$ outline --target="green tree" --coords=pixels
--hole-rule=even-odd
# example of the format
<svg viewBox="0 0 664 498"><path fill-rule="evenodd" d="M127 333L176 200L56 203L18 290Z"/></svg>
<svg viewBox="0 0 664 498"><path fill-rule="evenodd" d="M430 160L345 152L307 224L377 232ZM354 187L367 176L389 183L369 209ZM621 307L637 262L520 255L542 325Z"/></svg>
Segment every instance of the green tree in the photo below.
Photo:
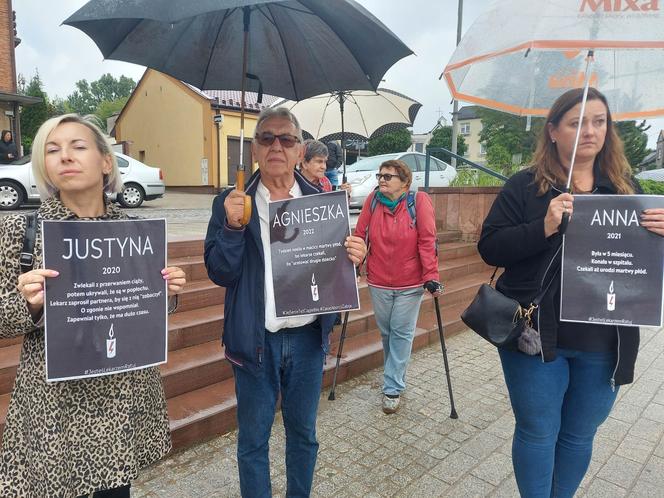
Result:
<svg viewBox="0 0 664 498"><path fill-rule="evenodd" d="M620 122L615 122L616 131L624 143L625 154L632 168L636 168L643 160L650 151L647 147L648 137L646 132L651 127L644 121L638 124L634 121L624 121Z"/></svg>
<svg viewBox="0 0 664 498"><path fill-rule="evenodd" d="M66 98L66 107L69 112L74 112L82 115L95 114L103 102L114 102L119 100L128 98L133 91L136 85L133 79L123 76L121 76L117 79L108 73L103 75L97 80L90 83L84 79L76 82L76 90ZM108 105L105 105L103 110L107 112ZM98 114L98 118L102 119L103 112L102 115Z"/></svg>
<svg viewBox="0 0 664 498"><path fill-rule="evenodd" d="M487 148L487 165L495 171L508 172L512 169L512 155L503 144L497 143Z"/></svg>
<svg viewBox="0 0 664 498"><path fill-rule="evenodd" d="M110 101L105 100L100 103L95 112L95 114L99 119L103 125L102 129L106 129L106 125L107 119L116 113L120 112L128 101L128 97L123 97ZM112 130L106 130L109 132Z"/></svg>
<svg viewBox="0 0 664 498"><path fill-rule="evenodd" d="M645 194L658 195L664 195L664 182L657 181L653 180L637 180Z"/></svg>
<svg viewBox="0 0 664 498"><path fill-rule="evenodd" d="M437 128L433 132L432 137L427 148L432 148L441 147L451 151L452 147L452 126L442 126ZM467 152L468 147L463 136L460 133L457 138L457 154L462 156ZM443 152L433 152L432 155L448 163L451 161L451 156Z"/></svg>
<svg viewBox="0 0 664 498"><path fill-rule="evenodd" d="M50 105L48 97L43 88L43 84L37 70L34 75L27 84L24 84L22 89L24 95L41 98L41 102L39 103L27 106L21 108L20 117L22 140L23 147L26 154L31 150L32 143L38 129L44 121L50 117Z"/></svg>
<svg viewBox="0 0 664 498"><path fill-rule="evenodd" d="M82 115L86 115L91 114L95 111L98 104L94 99L91 92L89 83L84 79L75 83L76 89L73 93L68 96L65 102L65 107L68 112L76 113Z"/></svg>
<svg viewBox="0 0 664 498"><path fill-rule="evenodd" d="M406 129L400 129L395 131L383 134L383 135L370 139L368 143L368 152L369 156L391 153L401 152L406 151L412 142L411 133Z"/></svg>
<svg viewBox="0 0 664 498"><path fill-rule="evenodd" d="M531 127L527 131L527 118L489 109L479 108L478 113L482 120L482 130L480 134L480 141L486 145L487 153L493 148L496 154L504 155L505 150L510 158L509 164L513 156L521 155L521 163L528 163L533 156L544 122L544 118L532 118Z"/></svg>
<svg viewBox="0 0 664 498"><path fill-rule="evenodd" d="M68 108L65 100L59 97L56 97L51 100L50 104L49 113L50 116L57 116L71 112Z"/></svg>

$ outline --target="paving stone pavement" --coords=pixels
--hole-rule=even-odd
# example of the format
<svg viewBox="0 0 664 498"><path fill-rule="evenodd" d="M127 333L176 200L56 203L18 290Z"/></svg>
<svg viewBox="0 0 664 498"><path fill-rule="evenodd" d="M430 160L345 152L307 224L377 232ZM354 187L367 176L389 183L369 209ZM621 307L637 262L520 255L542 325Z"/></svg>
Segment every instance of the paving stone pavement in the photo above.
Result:
<svg viewBox="0 0 664 498"><path fill-rule="evenodd" d="M328 401L326 391L321 396L318 424L320 447L312 497L518 497L511 465L511 439L514 422L496 350L468 330L447 340L453 388L459 419L452 421L440 348L432 346L414 353L408 375L408 387L402 408L394 415L383 415L380 406L381 368L338 385L336 401ZM618 400L608 420L598 431L592 462L577 496L592 498L621 497L664 497L664 332L653 329L641 329L642 340L635 383L620 389ZM133 487L133 498L235 497L240 495L235 452L236 431L172 455L142 472ZM278 413L270 443L274 497L283 497L285 493L284 436L282 421Z"/></svg>

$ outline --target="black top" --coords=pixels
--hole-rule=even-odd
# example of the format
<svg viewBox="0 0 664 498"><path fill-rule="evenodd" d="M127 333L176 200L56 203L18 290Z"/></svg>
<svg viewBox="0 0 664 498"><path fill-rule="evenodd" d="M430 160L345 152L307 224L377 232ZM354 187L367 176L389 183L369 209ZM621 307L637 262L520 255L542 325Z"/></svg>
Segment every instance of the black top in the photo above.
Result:
<svg viewBox="0 0 664 498"><path fill-rule="evenodd" d="M634 367L639 341L639 332L637 327L600 326L591 324L572 324L560 322L560 272L562 235L555 234L547 238L544 233L544 218L551 200L563 191L560 187L552 187L545 195L538 196L532 170L528 169L517 173L508 180L493 204L482 228L478 249L484 261L493 266L505 267L505 271L497 281L496 288L524 305L528 305L540 290L544 279L556 278L540 304L534 325L539 330L542 341L542 356L545 361L551 361L556 358L556 347L587 351L607 351L616 350L619 336L620 352L614 379L616 384L632 383ZM616 194L616 189L596 164L594 171L594 194Z"/></svg>
<svg viewBox="0 0 664 498"><path fill-rule="evenodd" d="M18 159L18 152L17 147L14 141L7 142L0 138L0 164L8 164ZM9 157L9 154L12 154L12 158Z"/></svg>
<svg viewBox="0 0 664 498"><path fill-rule="evenodd" d="M328 156L326 164L326 171L337 169L342 163L342 153L341 149L337 143L333 141L326 143L328 150Z"/></svg>

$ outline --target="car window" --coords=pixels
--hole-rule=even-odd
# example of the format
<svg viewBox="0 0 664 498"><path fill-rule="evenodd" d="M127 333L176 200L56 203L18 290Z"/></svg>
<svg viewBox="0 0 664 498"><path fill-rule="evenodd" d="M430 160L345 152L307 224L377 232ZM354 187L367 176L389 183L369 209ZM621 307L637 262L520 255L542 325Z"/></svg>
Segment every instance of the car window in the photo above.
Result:
<svg viewBox="0 0 664 498"><path fill-rule="evenodd" d="M418 165L417 160L414 154L408 154L401 157L400 160L407 164L407 166L412 170L410 171L415 172L419 171L418 169Z"/></svg>
<svg viewBox="0 0 664 498"><path fill-rule="evenodd" d="M31 155L29 154L27 155L26 155L21 158L11 162L10 164L13 165L23 165L28 163L31 162Z"/></svg>
<svg viewBox="0 0 664 498"><path fill-rule="evenodd" d="M432 162L436 164L438 170L443 171L445 171L446 170L448 165L443 161L436 158L432 157Z"/></svg>
<svg viewBox="0 0 664 498"><path fill-rule="evenodd" d="M116 155L116 156L118 167L122 168L126 168L129 166L129 162L123 158L119 156Z"/></svg>
<svg viewBox="0 0 664 498"><path fill-rule="evenodd" d="M431 156L430 165L430 171L439 171L439 166L435 161L433 156ZM418 156L422 171L426 171L426 155L421 155L423 156Z"/></svg>
<svg viewBox="0 0 664 498"><path fill-rule="evenodd" d="M397 158L395 153L391 155L385 155L373 156L369 157L359 160L351 165L347 165L347 172L370 171L378 171L381 164L386 161Z"/></svg>

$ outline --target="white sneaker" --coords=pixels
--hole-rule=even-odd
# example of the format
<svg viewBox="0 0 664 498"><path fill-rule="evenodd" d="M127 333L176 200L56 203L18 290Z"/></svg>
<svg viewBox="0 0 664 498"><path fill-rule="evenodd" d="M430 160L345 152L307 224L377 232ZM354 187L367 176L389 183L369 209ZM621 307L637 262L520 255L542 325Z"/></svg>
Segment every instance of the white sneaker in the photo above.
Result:
<svg viewBox="0 0 664 498"><path fill-rule="evenodd" d="M382 408L383 412L387 414L393 414L398 410L400 402L400 397L391 398L385 395L383 397Z"/></svg>

